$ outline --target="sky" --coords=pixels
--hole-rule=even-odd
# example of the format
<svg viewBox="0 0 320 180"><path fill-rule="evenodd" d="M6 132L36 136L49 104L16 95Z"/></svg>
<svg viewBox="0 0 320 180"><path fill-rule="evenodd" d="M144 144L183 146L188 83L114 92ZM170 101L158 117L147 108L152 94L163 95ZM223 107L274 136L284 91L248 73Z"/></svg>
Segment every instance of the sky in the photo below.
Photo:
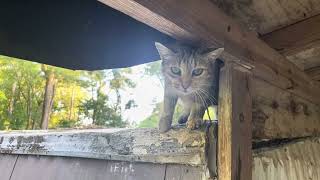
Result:
<svg viewBox="0 0 320 180"><path fill-rule="evenodd" d="M163 88L160 81L157 77L152 77L144 75L144 69L145 65L132 66L132 74L128 77L136 83L136 87L122 92L122 100L123 106L131 99L135 100L137 107L129 110L124 111L123 114L124 119L128 119L130 122L134 122L138 123L146 118L151 114L154 107L156 103L163 101Z"/></svg>

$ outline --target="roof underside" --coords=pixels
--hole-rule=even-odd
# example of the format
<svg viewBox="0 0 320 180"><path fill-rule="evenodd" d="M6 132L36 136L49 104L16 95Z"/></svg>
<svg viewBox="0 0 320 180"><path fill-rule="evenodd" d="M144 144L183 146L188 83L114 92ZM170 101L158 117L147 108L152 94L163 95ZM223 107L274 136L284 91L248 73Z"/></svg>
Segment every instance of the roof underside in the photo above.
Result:
<svg viewBox="0 0 320 180"><path fill-rule="evenodd" d="M320 4L319 0L281 0L277 1L271 0L209 0L218 6L227 14L233 18L245 27L255 31L269 45L277 50L300 68L305 71L316 80L320 80Z"/></svg>
<svg viewBox="0 0 320 180"><path fill-rule="evenodd" d="M124 67L159 60L158 54L154 46L155 41L165 42L170 41L169 37L97 1L90 0L46 1L1 1L0 6L0 54L4 55L72 69L81 69L92 70Z"/></svg>
<svg viewBox="0 0 320 180"><path fill-rule="evenodd" d="M159 59L153 41L167 42L172 40L169 37L139 22L96 1L85 0L80 3L76 1L50 2L29 1L25 2L1 2L0 9L0 18L1 22L0 31L0 54L49 64L74 69L85 69L89 70L122 67L134 65L152 61ZM285 1L263 0L210 0L227 14L237 20L241 25L257 32L266 42L316 79L320 77L318 70L320 66L319 41L320 32L319 21L313 21L312 31L310 37L305 37L309 42L304 42L303 47L289 49L291 44L299 43L291 41L292 37L277 38L277 33L287 30L289 33L293 30L289 27L297 25L296 30L298 34L306 34L305 30L299 30L299 23L320 15L320 3L316 0L295 0ZM282 41L286 41L286 45L280 48Z"/></svg>

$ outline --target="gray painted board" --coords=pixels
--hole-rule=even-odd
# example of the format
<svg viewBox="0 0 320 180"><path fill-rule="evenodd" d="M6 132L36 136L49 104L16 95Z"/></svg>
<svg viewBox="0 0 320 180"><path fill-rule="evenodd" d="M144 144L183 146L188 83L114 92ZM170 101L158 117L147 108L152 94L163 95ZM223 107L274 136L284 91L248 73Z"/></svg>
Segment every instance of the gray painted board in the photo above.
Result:
<svg viewBox="0 0 320 180"><path fill-rule="evenodd" d="M0 154L0 180L9 180L15 164L16 160L18 156L16 155L12 155Z"/></svg>
<svg viewBox="0 0 320 180"><path fill-rule="evenodd" d="M165 165L161 165L146 163L141 163L119 162L113 161L78 158L57 157L39 156L30 156L20 155L14 170L11 180L83 180L150 180L151 177L154 180L163 180L165 173Z"/></svg>
<svg viewBox="0 0 320 180"><path fill-rule="evenodd" d="M185 166L168 164L167 167L166 172L166 176L165 180L200 180L204 179L204 177L203 170L199 168L190 166Z"/></svg>

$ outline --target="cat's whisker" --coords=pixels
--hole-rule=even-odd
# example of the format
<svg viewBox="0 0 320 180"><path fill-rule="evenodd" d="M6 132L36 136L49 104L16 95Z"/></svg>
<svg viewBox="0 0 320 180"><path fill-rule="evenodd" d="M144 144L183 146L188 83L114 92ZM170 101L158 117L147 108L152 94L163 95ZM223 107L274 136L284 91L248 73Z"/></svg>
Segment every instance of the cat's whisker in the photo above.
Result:
<svg viewBox="0 0 320 180"><path fill-rule="evenodd" d="M199 102L197 103L196 104L196 108L199 108L200 107L199 103L203 104L202 103L202 98L198 92L196 90L195 93L197 95L197 99L198 98L196 102Z"/></svg>
<svg viewBox="0 0 320 180"><path fill-rule="evenodd" d="M207 107L207 104L205 100L205 96L204 98L200 91L198 91L197 94L199 94L200 99L201 97L201 102L204 107Z"/></svg>
<svg viewBox="0 0 320 180"><path fill-rule="evenodd" d="M216 102L216 98L207 91L203 90L202 89L203 93L205 93L208 97L209 98L214 100L214 102Z"/></svg>
<svg viewBox="0 0 320 180"><path fill-rule="evenodd" d="M162 119L159 124L159 130L164 132L170 129L174 108L177 98L181 99L186 108L195 116L194 118L201 118L199 113L202 113L204 107L208 108L211 105L216 104L216 97L212 94L216 89L216 81L218 77L215 77L217 67L219 66L218 61L214 61L222 53L221 49L210 52L203 53L201 49L194 49L189 47L179 46L174 46L173 49L167 47L159 43L156 43L157 49L162 60L162 72L164 76L165 90L168 90L168 95L163 97L165 98L164 109L166 114L166 119ZM208 66L208 63L212 64L214 62L215 67ZM187 85L189 90L185 90ZM167 99L171 99L172 101L165 100ZM205 58L202 57L204 54Z"/></svg>
<svg viewBox="0 0 320 180"><path fill-rule="evenodd" d="M212 105L217 103L216 99L212 96L208 96L208 99Z"/></svg>
<svg viewBox="0 0 320 180"><path fill-rule="evenodd" d="M202 89L199 89L199 92L202 92L205 96L210 102L210 104L216 104L216 102L217 102L215 97L211 95L210 94L210 93Z"/></svg>
<svg viewBox="0 0 320 180"><path fill-rule="evenodd" d="M206 108L210 107L209 106L209 105L205 100ZM203 98L206 99L205 97ZM207 95L203 95L205 96ZM204 93L203 92L203 94L204 94ZM210 102L210 99L209 100Z"/></svg>

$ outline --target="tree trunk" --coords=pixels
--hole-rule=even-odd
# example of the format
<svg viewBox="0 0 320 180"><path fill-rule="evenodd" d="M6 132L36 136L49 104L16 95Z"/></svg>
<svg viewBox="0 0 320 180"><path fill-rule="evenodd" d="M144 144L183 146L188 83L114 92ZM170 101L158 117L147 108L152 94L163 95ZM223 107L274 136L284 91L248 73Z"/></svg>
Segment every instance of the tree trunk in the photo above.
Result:
<svg viewBox="0 0 320 180"><path fill-rule="evenodd" d="M33 115L35 115L42 111L42 108L41 108L43 105L43 100L39 99L36 99L36 103L37 103L34 110L35 110ZM37 125L37 121L42 119L34 118L33 117L32 122L31 129L34 130L38 127ZM41 121L40 122L41 124Z"/></svg>
<svg viewBox="0 0 320 180"><path fill-rule="evenodd" d="M48 129L49 119L50 119L50 115L52 108L54 95L55 87L55 76L53 72L49 71L45 71L46 77L46 81L45 92L44 97L42 114L41 123L41 129Z"/></svg>
<svg viewBox="0 0 320 180"><path fill-rule="evenodd" d="M12 118L12 116L14 108L15 97L17 85L17 82L14 82L12 85L11 93L11 97L9 101L8 114L9 119L11 120Z"/></svg>
<svg viewBox="0 0 320 180"><path fill-rule="evenodd" d="M99 105L99 101L101 97L101 93L102 89L103 88L105 84L100 80L99 81L98 85L99 83L99 85L96 91L96 100L94 106L92 120L93 118L92 124L96 124L97 115L97 111L98 111L100 107L98 107Z"/></svg>
<svg viewBox="0 0 320 180"><path fill-rule="evenodd" d="M117 101L115 107L115 112L117 112L118 114L118 111L121 116L121 97L119 89L116 89Z"/></svg>
<svg viewBox="0 0 320 180"><path fill-rule="evenodd" d="M72 91L70 103L69 116L69 120L73 120L74 118L74 112L73 114L74 104L75 94L74 85L72 85Z"/></svg>
<svg viewBox="0 0 320 180"><path fill-rule="evenodd" d="M95 102L93 112L92 119L92 121L93 119L92 124L96 124L96 120L97 112L99 107L98 106L98 102L100 98L100 92L101 86L99 86L96 93L97 93L96 101Z"/></svg>
<svg viewBox="0 0 320 180"><path fill-rule="evenodd" d="M31 97L33 93L33 88L31 87L30 89L30 86L28 90L27 105L27 120L26 129L29 129L30 123L32 120L32 97Z"/></svg>

